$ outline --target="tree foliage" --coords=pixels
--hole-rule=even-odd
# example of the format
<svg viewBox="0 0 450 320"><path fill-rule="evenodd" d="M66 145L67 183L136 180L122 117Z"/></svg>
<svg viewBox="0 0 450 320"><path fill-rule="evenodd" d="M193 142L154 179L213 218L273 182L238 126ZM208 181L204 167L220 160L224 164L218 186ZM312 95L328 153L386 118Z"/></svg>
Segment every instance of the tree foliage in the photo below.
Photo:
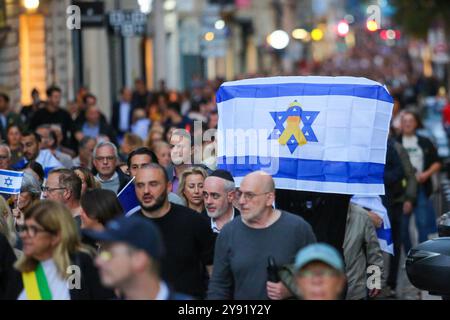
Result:
<svg viewBox="0 0 450 320"><path fill-rule="evenodd" d="M450 0L392 0L391 2L397 9L394 18L397 23L402 27L405 32L417 37L424 38L426 37L430 28L442 25L446 30L448 36L450 33Z"/></svg>

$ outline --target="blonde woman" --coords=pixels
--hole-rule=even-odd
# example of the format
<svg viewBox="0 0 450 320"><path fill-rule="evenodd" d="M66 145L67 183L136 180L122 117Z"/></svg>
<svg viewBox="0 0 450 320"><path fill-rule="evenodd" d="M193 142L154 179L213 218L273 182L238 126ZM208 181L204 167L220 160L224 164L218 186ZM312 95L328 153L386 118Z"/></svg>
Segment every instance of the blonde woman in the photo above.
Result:
<svg viewBox="0 0 450 320"><path fill-rule="evenodd" d="M97 269L93 266L93 261L87 250L82 246L74 220L70 212L63 204L45 200L34 205L24 213L25 222L20 228L20 236L23 242L23 255L14 266L20 273L15 277L17 284L13 290L8 292L8 297L20 300L74 300L109 299L114 297L113 293L101 286Z"/></svg>
<svg viewBox="0 0 450 320"><path fill-rule="evenodd" d="M12 213L5 199L1 196L0 197L0 233L3 234L8 241L12 248L13 246L14 248L16 241L16 235L14 231L14 221Z"/></svg>
<svg viewBox="0 0 450 320"><path fill-rule="evenodd" d="M181 176L180 183L178 190L178 195L185 200L188 207L200 213L201 213L205 210L203 196L203 189L204 181L208 175L205 169L198 167L190 167L183 172Z"/></svg>

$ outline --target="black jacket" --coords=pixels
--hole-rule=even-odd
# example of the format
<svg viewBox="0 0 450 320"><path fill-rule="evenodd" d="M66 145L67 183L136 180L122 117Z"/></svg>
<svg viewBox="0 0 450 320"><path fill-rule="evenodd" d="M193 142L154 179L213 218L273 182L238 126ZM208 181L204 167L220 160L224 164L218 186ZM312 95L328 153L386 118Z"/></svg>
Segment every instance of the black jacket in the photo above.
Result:
<svg viewBox="0 0 450 320"><path fill-rule="evenodd" d="M438 155L437 150L431 140L423 136L417 135L418 139L418 144L422 151L424 155L424 171L428 170L433 164L437 162L441 162L441 161ZM423 186L425 191L428 198L433 192L433 188L431 179L428 179ZM403 140L403 136L400 136L398 140L402 145Z"/></svg>
<svg viewBox="0 0 450 320"><path fill-rule="evenodd" d="M79 252L71 256L71 263L79 267L81 271L81 281L79 289L75 288L69 290L71 300L108 300L116 298L113 291L102 286L100 282L98 271L94 265L93 260L88 254ZM11 283L7 291L6 299L11 300L16 300L19 296L23 289L23 284L21 274L19 271L15 270L10 282Z"/></svg>
<svg viewBox="0 0 450 320"><path fill-rule="evenodd" d="M17 285L13 280L12 282L14 272L14 268L13 266L16 260L16 257L13 250L8 242L8 241L4 235L0 233L0 300L7 298L6 293L8 288L11 288Z"/></svg>
<svg viewBox="0 0 450 320"><path fill-rule="evenodd" d="M119 101L115 103L114 103L112 107L112 111L111 126L116 129L116 130L119 134L123 134L126 132L121 132L119 127L120 123L120 108L121 102ZM134 109L130 101L130 111L128 117L127 122L129 126L129 129L131 129L132 118L132 114Z"/></svg>

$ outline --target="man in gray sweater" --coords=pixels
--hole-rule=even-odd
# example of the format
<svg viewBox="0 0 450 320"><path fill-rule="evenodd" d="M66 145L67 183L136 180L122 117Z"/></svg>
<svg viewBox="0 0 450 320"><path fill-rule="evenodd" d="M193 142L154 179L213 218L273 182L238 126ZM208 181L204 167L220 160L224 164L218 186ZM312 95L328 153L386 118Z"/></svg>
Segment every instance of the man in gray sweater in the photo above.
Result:
<svg viewBox="0 0 450 320"><path fill-rule="evenodd" d="M208 299L219 300L226 299L247 300L279 300L289 298L292 294L280 281L272 282L268 280L268 259L272 256L278 266L293 263L297 252L308 244L316 242L315 236L310 225L300 217L287 212L274 209L272 205L275 201L275 185L272 177L262 172L254 172L244 177L239 190L236 194L242 216L224 226L216 241L213 272L208 291Z"/></svg>

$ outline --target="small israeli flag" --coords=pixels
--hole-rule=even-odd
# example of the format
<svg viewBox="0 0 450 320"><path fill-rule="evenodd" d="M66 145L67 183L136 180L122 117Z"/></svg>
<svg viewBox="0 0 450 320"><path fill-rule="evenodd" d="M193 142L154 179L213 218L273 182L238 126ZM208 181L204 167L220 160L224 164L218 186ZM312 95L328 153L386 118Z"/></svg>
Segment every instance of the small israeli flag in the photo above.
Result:
<svg viewBox="0 0 450 320"><path fill-rule="evenodd" d="M23 172L10 171L6 170L0 170L0 193L11 194L18 194L20 193L23 175Z"/></svg>
<svg viewBox="0 0 450 320"><path fill-rule="evenodd" d="M121 205L124 210L124 213L126 217L130 217L132 215L136 212L140 210L140 205L135 192L135 187L134 182L135 178L133 178L120 192L117 197Z"/></svg>
<svg viewBox="0 0 450 320"><path fill-rule="evenodd" d="M373 197L356 195L352 197L351 202L355 204L369 209L383 219L383 223L380 228L377 228L376 231L380 246L382 251L389 253L389 254L394 255L393 243L391 226L387 210L383 205L380 196L371 196Z"/></svg>

